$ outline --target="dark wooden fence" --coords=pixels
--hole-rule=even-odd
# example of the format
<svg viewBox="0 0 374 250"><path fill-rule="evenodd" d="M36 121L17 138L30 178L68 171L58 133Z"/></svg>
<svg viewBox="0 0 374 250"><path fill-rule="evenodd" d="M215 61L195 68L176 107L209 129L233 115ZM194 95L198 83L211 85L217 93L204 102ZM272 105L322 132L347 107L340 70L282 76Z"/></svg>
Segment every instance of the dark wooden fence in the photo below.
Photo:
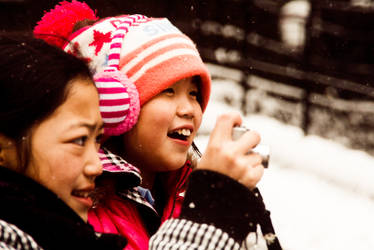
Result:
<svg viewBox="0 0 374 250"><path fill-rule="evenodd" d="M193 37L206 61L242 70L243 74L241 84L248 93L259 87L266 90L268 96L272 96L278 99L278 103L284 104L290 109L283 114L281 108L272 115L285 121L291 121L293 116L300 114L298 126L302 127L305 133L313 133L339 140L347 145L374 153L374 27L374 3L370 1L324 0L309 2L310 10L306 16L293 12L287 11L287 1L265 0L244 1L214 0L195 6L196 15L193 20L180 18L176 20L179 26ZM282 27L291 20L300 28L304 28L304 42L293 46L286 43ZM266 86L265 81L250 81L259 77L273 83ZM246 112L251 97L244 100L243 107ZM251 112L261 109L261 105L256 105L260 107L250 109Z"/></svg>

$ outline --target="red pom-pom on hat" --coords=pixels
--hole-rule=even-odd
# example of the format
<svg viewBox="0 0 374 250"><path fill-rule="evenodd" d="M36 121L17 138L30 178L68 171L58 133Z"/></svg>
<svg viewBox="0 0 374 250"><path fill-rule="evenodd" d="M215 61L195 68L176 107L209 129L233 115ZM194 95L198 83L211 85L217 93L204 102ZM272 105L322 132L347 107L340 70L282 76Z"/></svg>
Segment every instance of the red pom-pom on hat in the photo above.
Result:
<svg viewBox="0 0 374 250"><path fill-rule="evenodd" d="M55 8L46 13L42 18L37 24L34 29L34 33L35 37L40 38L44 40L48 43L56 46L62 48L68 40L68 38L72 32L75 24L80 21L87 19L92 20L97 20L96 11L94 11L85 3L74 0L71 2L63 1L56 5Z"/></svg>

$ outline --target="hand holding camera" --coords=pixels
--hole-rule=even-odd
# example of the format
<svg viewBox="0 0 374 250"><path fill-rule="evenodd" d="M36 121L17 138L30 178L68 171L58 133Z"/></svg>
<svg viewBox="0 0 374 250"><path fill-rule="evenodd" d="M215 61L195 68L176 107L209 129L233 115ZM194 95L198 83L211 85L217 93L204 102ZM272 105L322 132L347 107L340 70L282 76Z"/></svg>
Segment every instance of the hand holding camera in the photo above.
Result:
<svg viewBox="0 0 374 250"><path fill-rule="evenodd" d="M242 121L240 114L236 113L230 113L228 114L224 114L218 117L215 127L211 133L207 147L197 167L199 169L206 169L218 172L226 175L236 180L251 189L255 188L257 184L260 180L263 174L264 168L263 163L263 158L260 154L255 152L254 149L260 142L260 135L254 131L245 130L240 137L235 140L232 136L233 128L241 125Z"/></svg>
<svg viewBox="0 0 374 250"><path fill-rule="evenodd" d="M258 145L248 152L248 154L253 152L259 154L262 158L262 165L266 168L268 168L268 166L270 155L270 149L268 145L260 144L258 144ZM239 139L245 132L249 131L249 129L243 126L237 126L233 128L232 133L232 139L235 140Z"/></svg>

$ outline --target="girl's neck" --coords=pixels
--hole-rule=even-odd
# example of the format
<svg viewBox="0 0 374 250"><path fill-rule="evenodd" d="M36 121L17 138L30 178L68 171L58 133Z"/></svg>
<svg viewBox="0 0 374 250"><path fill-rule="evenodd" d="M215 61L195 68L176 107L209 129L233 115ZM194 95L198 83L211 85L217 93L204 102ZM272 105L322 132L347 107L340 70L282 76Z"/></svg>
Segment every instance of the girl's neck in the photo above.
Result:
<svg viewBox="0 0 374 250"><path fill-rule="evenodd" d="M141 172L142 180L141 186L144 188L146 188L151 191L152 191L155 179L155 175L157 175L153 172L148 171L144 171L142 168Z"/></svg>

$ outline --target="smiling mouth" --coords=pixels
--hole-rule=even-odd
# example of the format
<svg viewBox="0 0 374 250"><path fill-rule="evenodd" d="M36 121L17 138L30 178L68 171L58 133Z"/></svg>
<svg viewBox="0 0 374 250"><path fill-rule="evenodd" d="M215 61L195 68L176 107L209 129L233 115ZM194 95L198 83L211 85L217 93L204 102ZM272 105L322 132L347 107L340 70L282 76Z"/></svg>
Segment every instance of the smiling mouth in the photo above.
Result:
<svg viewBox="0 0 374 250"><path fill-rule="evenodd" d="M73 192L72 190L72 195L80 198L89 198L91 194L91 192L85 191L74 190Z"/></svg>
<svg viewBox="0 0 374 250"><path fill-rule="evenodd" d="M167 134L168 136L169 137L175 139L186 141L187 141L192 132L191 131L190 129L177 129L179 130L172 131Z"/></svg>

